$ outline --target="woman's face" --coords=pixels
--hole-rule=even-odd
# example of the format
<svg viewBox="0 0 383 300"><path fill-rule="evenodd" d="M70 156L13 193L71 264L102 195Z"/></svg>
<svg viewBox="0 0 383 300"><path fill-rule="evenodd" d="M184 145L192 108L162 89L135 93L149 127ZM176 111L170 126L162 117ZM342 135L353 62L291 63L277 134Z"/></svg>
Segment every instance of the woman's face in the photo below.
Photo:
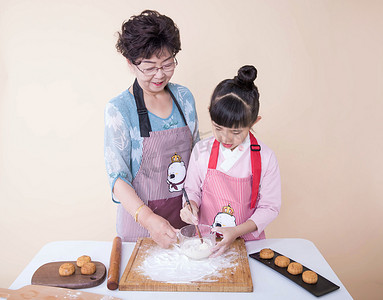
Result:
<svg viewBox="0 0 383 300"><path fill-rule="evenodd" d="M141 88L147 93L151 94L155 94L163 91L163 90L170 80L174 73L174 68L176 64L175 59L169 52L168 50L163 50L159 58L155 55L148 59L142 59L139 65L135 65L128 61L131 69L135 75Z"/></svg>
<svg viewBox="0 0 383 300"><path fill-rule="evenodd" d="M239 145L243 143L249 133L250 127L238 128L230 128L221 126L212 121L213 134L214 134L215 139L219 142L226 148L233 150Z"/></svg>

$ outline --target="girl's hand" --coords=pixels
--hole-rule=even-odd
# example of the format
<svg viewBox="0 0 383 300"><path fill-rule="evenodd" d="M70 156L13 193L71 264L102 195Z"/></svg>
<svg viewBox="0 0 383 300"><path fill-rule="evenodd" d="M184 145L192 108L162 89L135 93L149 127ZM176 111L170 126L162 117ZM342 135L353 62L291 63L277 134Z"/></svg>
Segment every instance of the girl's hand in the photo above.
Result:
<svg viewBox="0 0 383 300"><path fill-rule="evenodd" d="M212 249L213 254L210 255L210 257L216 257L222 255L229 247L235 240L239 235L238 235L237 231L237 227L215 227L210 231L215 232L222 234L223 237L221 241L216 244Z"/></svg>
<svg viewBox="0 0 383 300"><path fill-rule="evenodd" d="M215 257L220 255L224 253L227 249L234 241L237 237L244 235L244 234L256 231L258 228L256 224L255 224L253 220L250 219L246 221L246 222L236 226L232 227L214 227L211 232L216 232L222 234L223 238L221 242L217 243L217 245L216 246L212 248L213 254L209 257Z"/></svg>
<svg viewBox="0 0 383 300"><path fill-rule="evenodd" d="M190 207L186 202L184 206L181 210L180 213L181 220L185 222L186 223L191 224L198 225L198 215L199 209L197 205L194 201L191 200L190 202L192 209L193 213L191 212Z"/></svg>
<svg viewBox="0 0 383 300"><path fill-rule="evenodd" d="M152 238L160 247L165 248L169 248L169 246L177 242L177 234L178 230L171 226L167 220L160 216L148 210L139 215L139 220L141 225L145 227L149 232L149 233Z"/></svg>

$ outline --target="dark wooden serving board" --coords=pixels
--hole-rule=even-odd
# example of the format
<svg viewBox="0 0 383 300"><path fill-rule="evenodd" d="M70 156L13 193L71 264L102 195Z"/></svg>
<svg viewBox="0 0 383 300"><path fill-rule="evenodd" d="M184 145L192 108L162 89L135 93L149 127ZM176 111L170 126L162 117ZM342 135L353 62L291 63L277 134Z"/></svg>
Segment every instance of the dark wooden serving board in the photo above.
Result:
<svg viewBox="0 0 383 300"><path fill-rule="evenodd" d="M79 289L88 288L100 285L105 279L106 275L106 268L101 262L93 261L96 266L96 272L91 275L85 275L81 274L81 268L77 267L76 261L61 261L59 262L53 262L45 264L38 268L35 272L32 277L31 283L34 285L40 285L58 287L75 289ZM67 262L72 263L76 266L75 274L68 276L59 276L59 269L62 264Z"/></svg>
<svg viewBox="0 0 383 300"><path fill-rule="evenodd" d="M238 253L234 262L236 266L220 270L223 274L230 274L229 276L225 276L214 278L217 280L206 280L196 281L189 283L174 283L155 281L142 274L139 270L149 251L155 251L157 244L150 238L139 238L120 281L119 285L119 289L125 291L172 291L183 292L192 291L215 292L253 292L253 286L245 244L243 239L236 239L229 248Z"/></svg>
<svg viewBox="0 0 383 300"><path fill-rule="evenodd" d="M270 259L264 259L260 258L260 252L249 254L250 257L255 259L281 274L287 278L291 280L312 294L318 297L334 291L340 288L339 286L333 283L322 276L318 273L318 280L316 284L308 284L304 282L302 278L302 274L294 275L290 274L287 270L287 268L278 267L274 262L275 258L280 255L284 255L274 251L274 257ZM303 272L307 270L315 271L308 268L303 265ZM289 258L291 263L296 261Z"/></svg>

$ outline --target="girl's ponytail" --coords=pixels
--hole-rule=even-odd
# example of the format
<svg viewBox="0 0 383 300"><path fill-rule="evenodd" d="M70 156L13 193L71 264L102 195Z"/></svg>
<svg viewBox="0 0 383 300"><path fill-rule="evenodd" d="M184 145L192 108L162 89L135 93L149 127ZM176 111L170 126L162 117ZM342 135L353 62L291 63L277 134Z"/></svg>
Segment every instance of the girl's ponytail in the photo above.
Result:
<svg viewBox="0 0 383 300"><path fill-rule="evenodd" d="M254 66L250 65L245 65L238 70L238 75L234 77L234 81L239 87L244 88L251 89L255 88L254 81L256 79L257 75L257 70Z"/></svg>

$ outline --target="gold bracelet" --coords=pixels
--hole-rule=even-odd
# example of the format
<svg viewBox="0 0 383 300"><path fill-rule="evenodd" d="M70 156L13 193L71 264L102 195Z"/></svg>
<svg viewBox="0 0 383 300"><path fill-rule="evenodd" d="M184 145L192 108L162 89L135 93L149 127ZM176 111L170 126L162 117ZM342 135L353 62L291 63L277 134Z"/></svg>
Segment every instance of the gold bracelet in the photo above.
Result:
<svg viewBox="0 0 383 300"><path fill-rule="evenodd" d="M135 213L134 218L135 222L138 222L138 215L140 211L145 205L146 204L142 204L142 205L138 207Z"/></svg>

